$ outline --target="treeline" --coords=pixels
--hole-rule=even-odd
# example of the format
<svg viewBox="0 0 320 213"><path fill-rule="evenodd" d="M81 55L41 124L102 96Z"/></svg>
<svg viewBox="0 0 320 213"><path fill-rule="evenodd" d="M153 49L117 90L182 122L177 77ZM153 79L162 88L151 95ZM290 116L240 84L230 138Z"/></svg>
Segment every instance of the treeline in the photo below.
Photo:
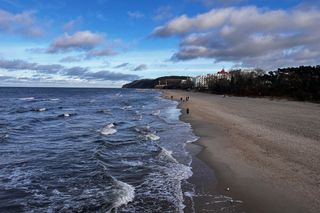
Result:
<svg viewBox="0 0 320 213"><path fill-rule="evenodd" d="M221 78L213 77L208 80L208 90L213 93L220 94L229 94L241 96L271 96L292 98L300 100L320 101L320 65L316 66L303 66L292 68L284 68L266 73L262 70L245 71L239 70L233 70L229 72L231 74L226 78Z"/></svg>

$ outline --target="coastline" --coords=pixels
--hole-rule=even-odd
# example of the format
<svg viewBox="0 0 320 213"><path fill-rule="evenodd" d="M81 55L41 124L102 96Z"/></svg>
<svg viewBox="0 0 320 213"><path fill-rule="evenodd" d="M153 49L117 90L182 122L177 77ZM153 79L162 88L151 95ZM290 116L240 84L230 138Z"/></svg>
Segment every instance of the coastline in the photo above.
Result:
<svg viewBox="0 0 320 213"><path fill-rule="evenodd" d="M180 101L180 97L190 96L189 102L181 102L179 106L182 110L181 120L191 124L195 135L201 138L195 143L203 148L195 157L210 167L214 172L207 177L206 173L196 174L200 171L194 171L196 183L208 183L208 190L213 193L232 197L233 200L244 201L235 210L223 212L257 212L261 213L268 212L316 212L320 207L320 187L319 183L320 171L320 161L317 157L320 151L318 130L320 126L319 104L288 101L272 101L264 98L260 99L232 97L223 98L218 95L172 90L162 90L162 96L169 99L172 95L176 101ZM200 198L194 202L198 212L201 212L205 201ZM190 108L190 115L185 113L186 108Z"/></svg>

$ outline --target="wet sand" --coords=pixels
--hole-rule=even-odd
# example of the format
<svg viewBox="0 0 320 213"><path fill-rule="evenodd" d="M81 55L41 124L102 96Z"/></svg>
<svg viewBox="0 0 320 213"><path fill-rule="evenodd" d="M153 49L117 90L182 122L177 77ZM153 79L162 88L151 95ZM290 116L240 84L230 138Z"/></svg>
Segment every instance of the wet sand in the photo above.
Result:
<svg viewBox="0 0 320 213"><path fill-rule="evenodd" d="M180 106L183 112L181 119L191 124L196 135L200 137L197 143L204 147L197 157L212 168L217 179L212 179L213 183L208 185L213 191L217 191L221 194L243 201L241 208L247 213L282 212L319 212L320 206L320 104L282 100L271 100L266 98L224 97L219 95L171 90L163 90L163 95L168 98L172 95L174 99L180 101L180 97L190 96L189 102L181 102ZM203 209L203 204L197 208L197 212L204 212L211 209ZM190 108L190 114L185 114L186 108ZM206 174L201 174L200 177L206 178ZM199 183L199 174L197 179Z"/></svg>

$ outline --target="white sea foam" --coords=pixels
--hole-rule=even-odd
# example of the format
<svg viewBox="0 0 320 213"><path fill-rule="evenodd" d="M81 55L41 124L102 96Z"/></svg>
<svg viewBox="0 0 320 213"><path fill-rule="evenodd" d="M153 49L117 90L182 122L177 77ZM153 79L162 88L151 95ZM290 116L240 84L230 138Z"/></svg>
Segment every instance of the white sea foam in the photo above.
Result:
<svg viewBox="0 0 320 213"><path fill-rule="evenodd" d="M165 158L170 160L171 162L178 163L176 159L172 156L172 151L170 151L164 148L161 148L161 152L159 153L159 157L161 158Z"/></svg>
<svg viewBox="0 0 320 213"><path fill-rule="evenodd" d="M150 133L146 135L145 136L147 140L151 140L155 141L160 139L160 137L154 134Z"/></svg>
<svg viewBox="0 0 320 213"><path fill-rule="evenodd" d="M130 166L140 166L144 164L140 161L131 161L121 160L122 163Z"/></svg>
<svg viewBox="0 0 320 213"><path fill-rule="evenodd" d="M43 112L48 110L45 108L37 108L39 109L35 109L32 111L39 112Z"/></svg>
<svg viewBox="0 0 320 213"><path fill-rule="evenodd" d="M200 138L195 136L193 137L192 138L187 140L186 143L194 143L195 142Z"/></svg>
<svg viewBox="0 0 320 213"><path fill-rule="evenodd" d="M110 128L114 128L115 127L114 123L111 123L106 126L106 127Z"/></svg>
<svg viewBox="0 0 320 213"><path fill-rule="evenodd" d="M26 101L30 100L34 100L36 98L32 97L25 97L23 98L19 98L19 100L28 100Z"/></svg>
<svg viewBox="0 0 320 213"><path fill-rule="evenodd" d="M180 163L172 156L172 152L164 148L161 148L161 151L157 157L160 161L164 163L163 165L159 164L155 164L154 166L160 172L153 172L146 176L143 185L147 188L142 190L138 187L136 190L137 195L141 196L142 195L152 200L159 201L163 201L171 203L175 206L170 212L177 212L182 213L185 207L184 200L181 183L183 179L184 180L188 178L192 175L191 168ZM147 212L164 212L166 206L151 206L147 205L142 208ZM135 202L131 207L130 205L124 210L127 212L134 212L134 206L137 205L141 206L142 205L138 200L136 204Z"/></svg>
<svg viewBox="0 0 320 213"><path fill-rule="evenodd" d="M116 133L118 131L113 127L115 127L113 123L111 123L107 125L102 128L100 132L102 135L111 135Z"/></svg>
<svg viewBox="0 0 320 213"><path fill-rule="evenodd" d="M58 189L54 189L53 191L52 189L52 194L55 195L60 196L62 194Z"/></svg>
<svg viewBox="0 0 320 213"><path fill-rule="evenodd" d="M52 101L59 101L61 99L57 98L52 98L48 100Z"/></svg>
<svg viewBox="0 0 320 213"><path fill-rule="evenodd" d="M132 109L132 106L126 106L124 107L120 108L124 110Z"/></svg>
<svg viewBox="0 0 320 213"><path fill-rule="evenodd" d="M152 112L152 115L157 116L159 115L161 111L159 110L155 110L157 111Z"/></svg>
<svg viewBox="0 0 320 213"><path fill-rule="evenodd" d="M77 113L64 113L58 116L59 117L69 117L77 115Z"/></svg>
<svg viewBox="0 0 320 213"><path fill-rule="evenodd" d="M130 202L133 201L135 194L135 188L132 186L124 182L117 180L116 181L116 182L120 188L121 189L117 189L116 194L118 195L116 200L114 203L114 208L117 208Z"/></svg>
<svg viewBox="0 0 320 213"><path fill-rule="evenodd" d="M187 197L191 197L191 198L194 196L194 192L190 192L188 191L189 192L184 192L184 195Z"/></svg>

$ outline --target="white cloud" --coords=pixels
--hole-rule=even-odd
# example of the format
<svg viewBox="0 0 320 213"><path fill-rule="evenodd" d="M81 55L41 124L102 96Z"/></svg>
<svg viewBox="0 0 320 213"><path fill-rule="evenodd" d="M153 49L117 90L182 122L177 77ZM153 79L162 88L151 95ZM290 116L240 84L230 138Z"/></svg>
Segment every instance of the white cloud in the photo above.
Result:
<svg viewBox="0 0 320 213"><path fill-rule="evenodd" d="M37 22L35 17L34 16L34 12L30 11L19 13L14 14L7 11L3 10L0 9L0 31L2 31L8 33L16 34L20 35L36 37L41 36L45 33L41 27L37 26Z"/></svg>
<svg viewBox="0 0 320 213"><path fill-rule="evenodd" d="M306 64L317 64L319 58L320 46L319 42L320 38L320 29L317 27L320 22L320 11L315 9L306 11L297 9L287 11L283 10L265 10L253 6L238 8L232 7L212 10L206 13L200 14L194 17L190 17L183 15L172 20L164 26L158 27L153 31L152 36L159 37L177 36L181 37L181 43L178 51L173 57L174 60L185 60L197 58L210 58L216 61L229 61L242 64L248 66L259 66L272 68L278 66L286 66Z"/></svg>
<svg viewBox="0 0 320 213"><path fill-rule="evenodd" d="M116 39L117 40L107 40L103 34L99 33L95 33L88 31L80 31L71 35L67 33L59 37L54 40L46 51L48 53L63 53L80 51L82 55L80 55L77 57L69 57L62 59L64 63L65 62L73 62L76 60L85 60L95 58L99 58L109 56L113 56L117 54L116 50L122 47L123 45L121 41Z"/></svg>
<svg viewBox="0 0 320 213"><path fill-rule="evenodd" d="M103 35L99 33L95 33L88 31L81 31L77 32L72 35L70 35L67 33L62 36L59 37L52 43L47 51L49 53L67 52L71 51L84 50L90 50L94 48L98 45L104 43L105 39Z"/></svg>

